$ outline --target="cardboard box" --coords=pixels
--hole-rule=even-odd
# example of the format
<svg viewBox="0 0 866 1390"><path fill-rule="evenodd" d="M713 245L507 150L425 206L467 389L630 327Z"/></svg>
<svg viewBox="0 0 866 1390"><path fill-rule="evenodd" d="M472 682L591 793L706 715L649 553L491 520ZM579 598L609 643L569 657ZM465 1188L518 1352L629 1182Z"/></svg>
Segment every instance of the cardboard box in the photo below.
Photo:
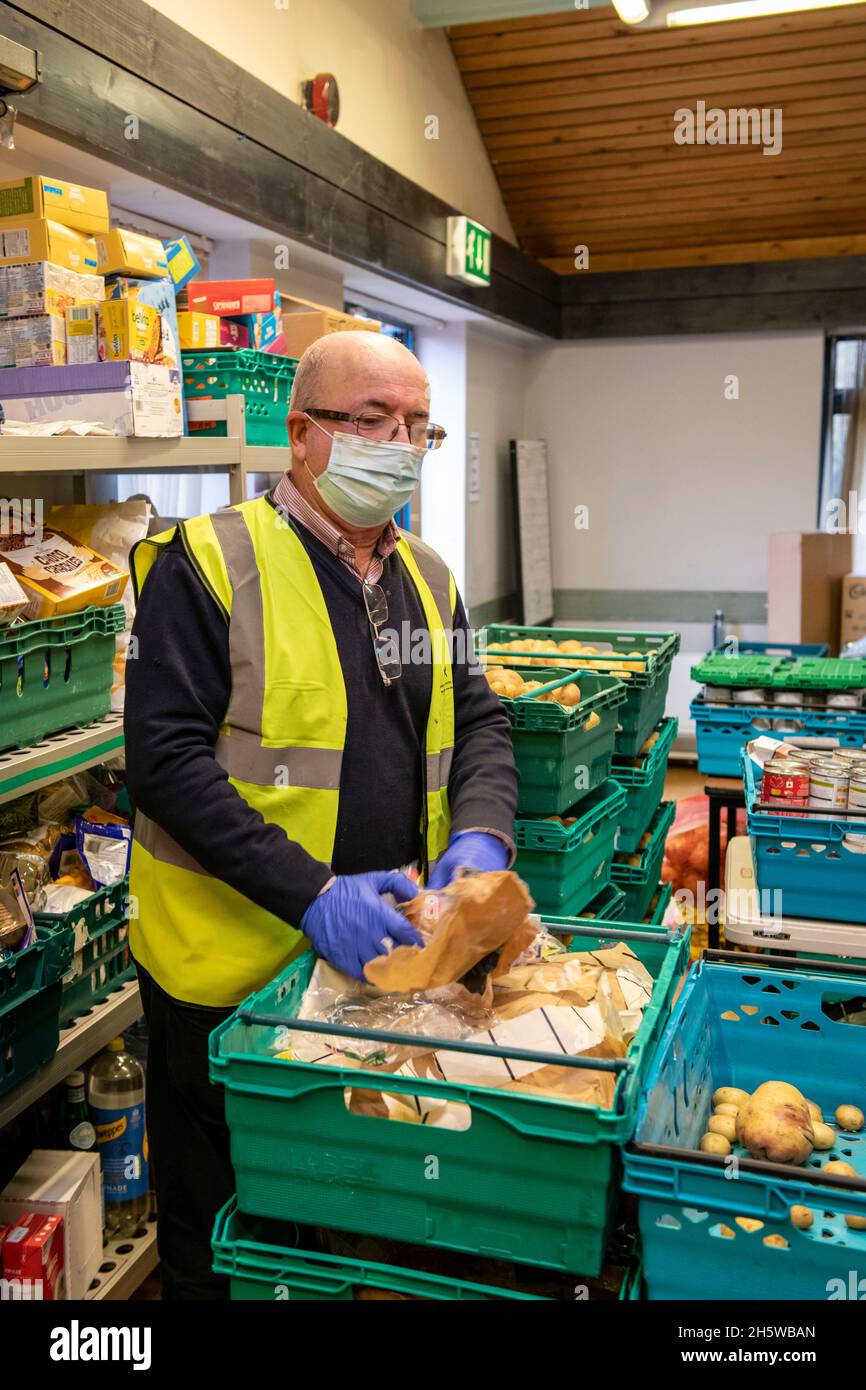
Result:
<svg viewBox="0 0 866 1390"><path fill-rule="evenodd" d="M62 1216L56 1215L43 1215L37 1212L24 1211L3 1240L3 1276L6 1283L4 1290L10 1298L28 1301L57 1301L65 1298Z"/></svg>
<svg viewBox="0 0 866 1390"><path fill-rule="evenodd" d="M2 375L2 400L8 420L35 421L79 420L101 423L117 435L156 438L173 438L183 435L183 400L180 369L129 362L107 362L94 365L57 368L9 369Z"/></svg>
<svg viewBox="0 0 866 1390"><path fill-rule="evenodd" d="M98 305L76 305L66 310L67 362L71 365L81 365L99 362Z"/></svg>
<svg viewBox="0 0 866 1390"><path fill-rule="evenodd" d="M67 1299L82 1299L98 1270L103 1258L102 1235L102 1195L100 1161L97 1153L87 1152L36 1149L31 1152L0 1196L0 1221L13 1221L26 1211L63 1217L64 1261Z"/></svg>
<svg viewBox="0 0 866 1390"><path fill-rule="evenodd" d="M0 559L7 564L14 577L28 594L29 601L24 615L28 620L55 616L78 611L89 606L104 606L119 602L128 581L128 573L100 554L58 530L44 525L38 538L22 534L0 535Z"/></svg>
<svg viewBox="0 0 866 1390"><path fill-rule="evenodd" d="M167 257L162 243L155 238L124 229L116 228L96 237L99 273L105 276L116 274L161 278L169 276Z"/></svg>
<svg viewBox="0 0 866 1390"><path fill-rule="evenodd" d="M274 309L276 287L274 279L261 278L257 279L222 281L192 281L187 285L184 299L180 307L189 311L213 314L236 318L252 314L269 313Z"/></svg>
<svg viewBox="0 0 866 1390"><path fill-rule="evenodd" d="M0 220L25 217L35 217L49 219L83 233L107 232L109 228L109 206L107 194L103 191L85 187L44 176L34 176L12 181L0 182Z"/></svg>
<svg viewBox="0 0 866 1390"><path fill-rule="evenodd" d="M866 636L866 577L852 574L847 574L842 581L841 592L840 649L846 645Z"/></svg>
<svg viewBox="0 0 866 1390"><path fill-rule="evenodd" d="M43 261L83 274L98 274L97 248L94 239L54 221L37 218L24 219L13 219L0 223L0 265L18 264Z"/></svg>
<svg viewBox="0 0 866 1390"><path fill-rule="evenodd" d="M137 299L106 300L98 309L98 356L101 361L126 360L153 363L159 359L161 347L161 318L156 308Z"/></svg>
<svg viewBox="0 0 866 1390"><path fill-rule="evenodd" d="M43 314L19 318L0 319L0 368L18 367L61 366L67 363L66 329L64 315Z"/></svg>
<svg viewBox="0 0 866 1390"><path fill-rule="evenodd" d="M769 538L768 635L769 642L805 643L828 642L832 655L839 651L842 578L850 572L852 537L845 533L810 532L772 534Z"/></svg>
<svg viewBox="0 0 866 1390"><path fill-rule="evenodd" d="M187 237L182 237L163 243L169 271L176 292L181 291L186 285L200 270L200 263Z"/></svg>
<svg viewBox="0 0 866 1390"><path fill-rule="evenodd" d="M18 583L5 563L0 562L0 627L6 626L15 620L25 609L28 603L28 597Z"/></svg>
<svg viewBox="0 0 866 1390"><path fill-rule="evenodd" d="M250 346L250 336L243 322L215 315L185 311L180 311L178 315L178 327L181 350L192 351L225 348L243 349Z"/></svg>
<svg viewBox="0 0 866 1390"><path fill-rule="evenodd" d="M339 310L294 297L280 294L281 316L281 336L268 350L299 358L308 347L319 338L328 334L341 331L366 331L379 332L382 326L378 321L358 319Z"/></svg>
<svg viewBox="0 0 866 1390"><path fill-rule="evenodd" d="M17 317L45 313L64 314L67 308L77 305L95 305L105 298L105 283L103 277L75 272L46 262L28 262L23 264L0 267L0 317Z"/></svg>
<svg viewBox="0 0 866 1390"><path fill-rule="evenodd" d="M127 277L115 277L106 285L106 300L122 300L142 303L156 309L161 319L160 331L161 335L159 352L155 364L175 368L180 367L180 357L178 321L174 288L171 279L139 280Z"/></svg>

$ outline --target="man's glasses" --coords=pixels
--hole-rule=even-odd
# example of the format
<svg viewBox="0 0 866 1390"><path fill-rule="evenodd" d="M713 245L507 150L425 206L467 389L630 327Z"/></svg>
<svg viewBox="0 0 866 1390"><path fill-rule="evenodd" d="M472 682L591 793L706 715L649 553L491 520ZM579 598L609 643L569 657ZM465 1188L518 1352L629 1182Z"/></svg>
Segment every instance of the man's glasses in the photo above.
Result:
<svg viewBox="0 0 866 1390"><path fill-rule="evenodd" d="M394 641L393 633L387 637L380 636L380 630L388 620L388 606L386 596L380 585L368 583L365 579L362 584L364 601L373 639L373 648L379 672L385 685L389 686L402 675L402 666L398 655L393 651Z"/></svg>
<svg viewBox="0 0 866 1390"><path fill-rule="evenodd" d="M411 445L431 451L439 448L448 435L443 427L425 422L415 422L408 424L391 415L369 410L358 415L326 409L310 408L303 413L316 419L330 420L352 424L359 435L387 442L393 442L402 427L406 427Z"/></svg>

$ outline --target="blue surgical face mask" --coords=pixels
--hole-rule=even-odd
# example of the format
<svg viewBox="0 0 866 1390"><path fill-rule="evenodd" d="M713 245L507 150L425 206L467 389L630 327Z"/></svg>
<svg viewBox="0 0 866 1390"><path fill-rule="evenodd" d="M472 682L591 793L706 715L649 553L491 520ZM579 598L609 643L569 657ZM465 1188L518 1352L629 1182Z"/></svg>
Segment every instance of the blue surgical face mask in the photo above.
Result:
<svg viewBox="0 0 866 1390"><path fill-rule="evenodd" d="M325 472L312 479L319 495L333 513L349 524L363 528L386 524L411 498L419 486L426 449L406 443L388 442L336 431L331 437L333 443Z"/></svg>

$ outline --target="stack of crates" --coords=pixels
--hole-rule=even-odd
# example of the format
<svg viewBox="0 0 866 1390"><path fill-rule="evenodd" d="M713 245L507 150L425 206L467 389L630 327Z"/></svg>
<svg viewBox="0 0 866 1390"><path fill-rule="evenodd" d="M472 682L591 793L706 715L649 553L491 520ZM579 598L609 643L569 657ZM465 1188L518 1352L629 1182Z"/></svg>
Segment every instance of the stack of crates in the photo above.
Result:
<svg viewBox="0 0 866 1390"><path fill-rule="evenodd" d="M596 1297L625 1296L635 1286L615 1223L620 1191L621 1149L632 1135L638 1098L689 959L688 934L576 920L544 921L549 931L570 937L570 951L595 952L623 941L653 976L653 992L625 1056L607 1059L544 1053L543 1064L606 1070L617 1074L611 1108L574 1100L393 1072L334 1056L329 1066L295 1060L290 1039L312 1026L297 1016L316 961L311 952L292 963L277 979L250 997L210 1037L210 1079L224 1087L237 1192L217 1218L214 1234L215 1269L230 1276L233 1299L342 1299L383 1296L453 1299L574 1298L575 1275ZM441 1099L466 1110L468 1124L446 1128L350 1111L347 1100L352 1091L400 1093L411 1107L413 1097ZM412 1043L514 1059L506 1048L413 1035ZM382 1045L395 1035L321 1022L314 1029ZM324 1228L326 1239L317 1240L297 1226Z"/></svg>
<svg viewBox="0 0 866 1390"><path fill-rule="evenodd" d="M128 946L128 918L129 880L126 876L117 883L97 890L65 913L38 912L34 914L37 932L64 930L71 933L74 945L68 968L63 976L60 1006L60 1027L65 1029L135 977L135 965Z"/></svg>
<svg viewBox="0 0 866 1390"><path fill-rule="evenodd" d="M817 738L833 740L841 747L862 748L866 742L866 661L826 658L826 645L753 643L739 643L735 651L716 648L691 669L691 676L704 687L689 709L696 726L699 771L711 775L739 777L741 752L746 743L764 733L779 738Z"/></svg>
<svg viewBox="0 0 866 1390"><path fill-rule="evenodd" d="M518 851L515 869L527 883L543 914L587 915L596 911L595 900L600 890L614 885L623 894L622 917L629 922L649 921L657 909L664 842L674 814L673 804L660 805L670 749L677 732L677 720L663 718L671 668L680 640L677 633L491 625L479 633L479 659L488 666L498 664L556 688L576 681L583 699L574 710L526 697L503 700L512 725L512 741L520 778L516 835ZM590 728L592 709L599 711L599 721Z"/></svg>

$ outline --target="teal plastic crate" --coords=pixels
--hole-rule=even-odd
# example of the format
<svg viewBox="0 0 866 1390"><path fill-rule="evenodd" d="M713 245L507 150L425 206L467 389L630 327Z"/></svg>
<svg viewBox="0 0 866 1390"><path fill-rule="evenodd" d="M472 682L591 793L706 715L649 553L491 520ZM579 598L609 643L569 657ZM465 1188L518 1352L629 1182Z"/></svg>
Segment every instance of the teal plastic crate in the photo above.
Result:
<svg viewBox="0 0 866 1390"><path fill-rule="evenodd" d="M626 759L616 753L611 770L611 778L626 790L626 805L621 817L617 849L627 853L634 853L662 798L671 746L678 733L678 718L672 717L661 721L654 732L658 733L658 740L647 754L638 754L635 759Z"/></svg>
<svg viewBox="0 0 866 1390"><path fill-rule="evenodd" d="M626 1057L601 1064L618 1074L612 1109L485 1087L424 1080L343 1066L321 1066L270 1056L274 1028L310 1030L296 1016L315 961L309 952L263 990L251 996L210 1037L210 1079L224 1086L239 1209L249 1215L336 1228L593 1275L600 1271L617 1188L619 1146L631 1135L638 1089L688 955L688 937L594 925L576 934L577 949L593 949L625 939L654 976L656 988ZM349 1113L345 1100L346 1087L439 1097L471 1106L470 1128L454 1132ZM415 1042L455 1051L490 1051L473 1045L415 1038ZM405 1042L405 1035L346 1030L348 1036ZM599 1060L575 1058L572 1064L599 1067ZM431 1153L436 1159L436 1181L429 1179ZM328 1023L322 1030L334 1035L342 1029Z"/></svg>
<svg viewBox="0 0 866 1390"><path fill-rule="evenodd" d="M640 864L635 866L619 862L615 857L612 868L612 881L626 893L625 917L630 921L641 922L646 914L659 884L666 839L675 817L676 807L674 802L662 802L653 817L647 832L650 836L649 842L640 853Z"/></svg>
<svg viewBox="0 0 866 1390"><path fill-rule="evenodd" d="M93 722L109 713L115 651L115 635L125 628L125 611L121 603L103 607L92 606L73 614L23 623L0 631L0 750L35 745L48 735L75 726Z"/></svg>
<svg viewBox="0 0 866 1390"><path fill-rule="evenodd" d="M657 893L651 900L646 914L643 920L643 925L662 925L664 917L673 895L673 883L659 883Z"/></svg>
<svg viewBox="0 0 866 1390"><path fill-rule="evenodd" d="M37 927L37 939L28 947L0 963L0 1096L19 1084L56 1052L59 1040L59 1014L62 988L61 977L71 961L75 934L68 928Z"/></svg>
<svg viewBox="0 0 866 1390"><path fill-rule="evenodd" d="M608 781L573 808L574 823L567 827L558 820L518 817L515 823L516 860L513 868L526 883L539 912L577 916L609 882L616 837L626 799L625 791L612 781Z"/></svg>
<svg viewBox="0 0 866 1390"><path fill-rule="evenodd" d="M65 914L35 913L37 926L62 927L73 931L74 953L64 976L59 1025L64 1028L107 998L135 975L135 966L128 947L128 899L129 881L127 876L117 884L97 891Z"/></svg>
<svg viewBox="0 0 866 1390"><path fill-rule="evenodd" d="M577 706L567 707L522 696L512 699L500 697L512 726L512 745L519 774L517 814L563 814L605 782L609 774L615 743L618 715L626 699L625 684L614 677L586 673L579 680L582 699ZM538 668L530 674L524 669L517 672L526 679L541 679L544 688L557 689L575 681L572 674ZM585 726L596 715L599 721L590 729Z"/></svg>
<svg viewBox="0 0 866 1390"><path fill-rule="evenodd" d="M690 714L695 723L699 772L706 774L733 777L742 776L741 756L744 745L762 733L770 733L776 737L816 737L836 739L842 748L861 748L866 740L866 711L831 709L824 710L800 709L778 706L744 706L730 705L714 706L703 699L696 699L691 703ZM775 721L783 721L788 727L789 733L773 728ZM796 730L789 730L792 719L798 726Z"/></svg>
<svg viewBox="0 0 866 1390"><path fill-rule="evenodd" d="M251 349L234 351L183 351L182 356L184 398L191 401L222 400L231 395L243 396L245 405L246 440L248 444L288 446L286 418L297 364L296 359ZM227 422L192 422L189 431L199 437L227 437Z"/></svg>
<svg viewBox="0 0 866 1390"><path fill-rule="evenodd" d="M280 1234L260 1221L240 1214L234 1196L217 1215L213 1236L214 1272L230 1277L231 1301L353 1301L359 1292L382 1291L417 1299L460 1301L496 1300L545 1301L534 1294L442 1276L418 1270L270 1243Z"/></svg>
<svg viewBox="0 0 866 1390"><path fill-rule="evenodd" d="M635 1140L625 1151L624 1190L637 1195L644 1270L650 1300L829 1300L861 1297L866 1278L866 1231L847 1228L844 1214L866 1217L866 1134L840 1133L832 1151L814 1152L805 1165L783 1165L754 1160L738 1144L736 1181L729 1180L729 1160L700 1153L697 1148L710 1114L713 1089L726 1084L751 1092L769 1078L793 1083L831 1121L839 1103L865 1104L866 1028L831 1019L824 1010L830 1002L863 995L866 967L839 965L820 968L789 959L770 963L752 954L710 952L688 975L642 1090ZM795 1229L789 1218L792 1205L808 1206L815 1218L809 1230ZM831 1159L850 1162L859 1177L822 1176L823 1166Z"/></svg>
<svg viewBox="0 0 866 1390"><path fill-rule="evenodd" d="M513 664L526 676L525 660L542 660L549 666L567 666L569 670L604 672L612 662L628 661L634 651L642 655L632 659L632 666L644 664L644 671L630 669L626 683L626 697L619 712L619 727L616 739L616 752L633 757L663 716L673 659L680 647L680 634L675 632L636 632L613 629L542 628L493 624L483 629L478 636L478 647L488 662L496 659L499 651L504 665ZM592 656L545 653L512 653L495 644L523 639L538 639L558 642L573 640L598 648L598 655Z"/></svg>

